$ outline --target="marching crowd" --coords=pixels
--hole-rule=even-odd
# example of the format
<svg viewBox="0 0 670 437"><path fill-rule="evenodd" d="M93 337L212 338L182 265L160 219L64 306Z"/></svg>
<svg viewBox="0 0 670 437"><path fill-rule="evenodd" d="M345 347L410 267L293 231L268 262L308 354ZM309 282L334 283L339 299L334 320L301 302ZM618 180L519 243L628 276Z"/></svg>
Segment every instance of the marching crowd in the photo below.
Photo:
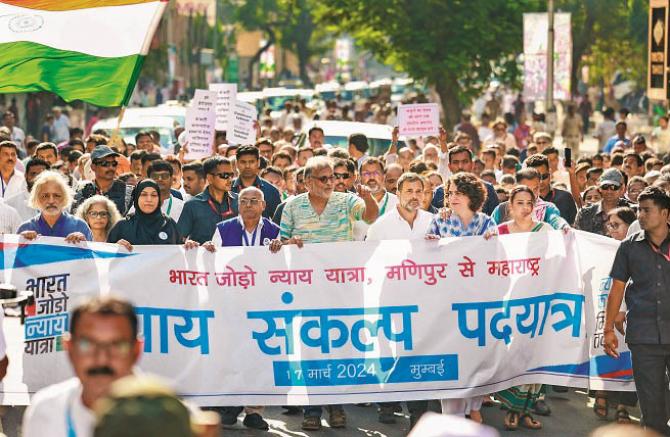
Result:
<svg viewBox="0 0 670 437"><path fill-rule="evenodd" d="M611 408L617 423L631 423L628 410L639 401L645 425L667 435L665 371L670 361L670 300L665 295L670 285L670 242L667 225L670 208L670 154L662 155L641 135L629 136L625 119L613 123L615 130L601 139L604 152L579 154L582 125L563 127L574 153L571 160L550 134L533 128L520 129L499 118L489 126L476 126L467 113L453 133L441 129L438 136L403 139L395 127L391 146L383 156L370 156L366 132L350 135L347 148L329 146L318 123L306 133L306 141L298 141L292 123L260 119L256 144L227 145L224 132L217 132L214 155L200 161L185 161L188 143L179 144L171 155L161 152L157 132L138 132L133 145L109 137L110 132L94 131L84 138L82 130L71 129L67 140L58 144L17 137L11 127L0 127L0 231L33 240L42 236L61 237L72 243L87 241L117 243L129 251L140 245L183 244L188 250L200 246L210 251L229 246L268 246L269 252L279 252L283 245L305 245L325 242L482 236L488 239L502 234L577 229L622 240L612 271L614 282L604 329L606 352L617 356L616 329L624 333L632 355L637 393L595 391L594 414L607 419ZM78 380L46 389L28 409L24 419L24 435L92 435L92 402L107 394L110 381L128 375L139 354L135 315L126 303L102 299L85 305L72 320L68 352ZM443 412L482 422L481 407L495 399L507 409L504 428L542 429L538 416L552 413L543 393L552 388L535 384L514 387L485 397L441 400ZM217 408L224 425L235 424L243 410L245 427L268 430L261 405ZM286 407L288 413L304 413L303 430L321 429L322 406ZM401 403L389 402L378 404L379 422L395 423ZM346 413L340 404L327 406L329 426L336 428L346 427ZM427 401L407 402L412 427L427 408ZM44 418L59 415L69 418L65 425Z"/></svg>

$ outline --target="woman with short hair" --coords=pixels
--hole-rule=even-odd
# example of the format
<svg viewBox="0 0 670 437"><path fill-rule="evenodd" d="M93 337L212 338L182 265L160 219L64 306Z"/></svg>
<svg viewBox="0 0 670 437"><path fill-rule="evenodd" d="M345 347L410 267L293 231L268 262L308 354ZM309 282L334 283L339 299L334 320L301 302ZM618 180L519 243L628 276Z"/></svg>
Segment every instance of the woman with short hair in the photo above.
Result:
<svg viewBox="0 0 670 437"><path fill-rule="evenodd" d="M91 230L93 235L93 241L98 242L107 242L107 238L110 231L118 221L122 218L116 206L111 200L104 196L100 195L96 195L89 198L80 205L76 212L76 216L85 221Z"/></svg>

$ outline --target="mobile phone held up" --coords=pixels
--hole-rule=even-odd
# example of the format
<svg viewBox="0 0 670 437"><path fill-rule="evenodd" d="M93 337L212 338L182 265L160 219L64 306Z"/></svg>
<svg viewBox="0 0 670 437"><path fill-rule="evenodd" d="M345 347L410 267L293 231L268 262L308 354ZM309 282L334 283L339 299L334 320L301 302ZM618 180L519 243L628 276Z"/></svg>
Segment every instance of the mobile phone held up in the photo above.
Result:
<svg viewBox="0 0 670 437"><path fill-rule="evenodd" d="M567 169L568 168L572 167L572 149L568 147L564 147L564 165Z"/></svg>

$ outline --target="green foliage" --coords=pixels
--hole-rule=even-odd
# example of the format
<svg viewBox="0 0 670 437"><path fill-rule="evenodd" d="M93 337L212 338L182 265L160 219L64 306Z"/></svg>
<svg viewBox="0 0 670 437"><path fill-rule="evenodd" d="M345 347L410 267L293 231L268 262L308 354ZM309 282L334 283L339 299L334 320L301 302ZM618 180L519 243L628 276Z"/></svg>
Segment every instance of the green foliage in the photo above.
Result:
<svg viewBox="0 0 670 437"><path fill-rule="evenodd" d="M573 88L579 69L585 65L589 66L589 84L609 84L615 72L620 71L628 78L636 81L639 86L645 87L648 28L648 0L557 0L556 9L572 13L573 41Z"/></svg>
<svg viewBox="0 0 670 437"><path fill-rule="evenodd" d="M435 86L443 101L447 98L450 112L454 110L453 106L466 105L487 86L495 75L510 83L518 83L519 72L515 56L522 51L522 30L523 12L537 11L541 3L537 0L379 0L362 2L358 0L321 0L318 16L322 21L353 36L357 44L370 51L383 62L407 73L416 79L423 80ZM447 123L451 124L456 120L447 113Z"/></svg>
<svg viewBox="0 0 670 437"><path fill-rule="evenodd" d="M325 53L328 48L332 47L332 39L316 23L312 12L317 4L317 0L248 0L240 3L234 0L227 0L227 6L232 12L234 21L238 23L245 29L251 31L258 30L263 31L267 39L273 43L278 42L282 47L290 50L298 56L302 80L309 84L306 68L312 57Z"/></svg>

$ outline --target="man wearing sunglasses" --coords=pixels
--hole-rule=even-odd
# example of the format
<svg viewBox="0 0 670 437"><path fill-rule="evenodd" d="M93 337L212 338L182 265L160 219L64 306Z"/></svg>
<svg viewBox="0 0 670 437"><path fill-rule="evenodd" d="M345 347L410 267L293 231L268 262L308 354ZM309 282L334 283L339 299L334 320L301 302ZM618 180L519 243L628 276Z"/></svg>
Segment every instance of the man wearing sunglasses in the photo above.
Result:
<svg viewBox="0 0 670 437"><path fill-rule="evenodd" d="M207 159L203 163L203 169L206 175L207 185L203 192L191 198L185 204L178 222L178 229L182 236L202 244L210 240L219 222L238 216L238 196L230 190L234 175L232 163L229 159L217 155Z"/></svg>
<svg viewBox="0 0 670 437"><path fill-rule="evenodd" d="M296 196L287 201L281 217L280 236L284 244L295 244L301 247L305 244L345 241L354 241L353 226L356 221L363 220L369 224L377 220L379 208L369 188L363 185L357 187L358 194L334 192L335 181L333 161L329 157L319 156L308 160L305 166L304 175L307 192ZM321 424L322 406L312 405L305 408L302 429L308 431L320 430ZM346 416L342 405L330 405L329 410L329 423L332 428L344 428L346 424Z"/></svg>
<svg viewBox="0 0 670 437"><path fill-rule="evenodd" d="M550 169L548 156L542 154L536 154L527 158L525 162L526 167L530 168L534 168L538 171L540 178L540 198L544 201L553 203L558 208L561 216L570 224L574 223L575 217L577 213L577 209L575 201L570 193L566 191L558 189L552 187L552 175Z"/></svg>
<svg viewBox="0 0 670 437"><path fill-rule="evenodd" d="M624 197L625 188L624 177L622 173L616 168L610 168L603 173L599 180L598 189L602 197L601 201L592 205L584 207L578 212L575 222L575 228L589 232L607 236L605 223L606 224L608 220L608 214L612 209L623 206L632 207L635 205Z"/></svg>
<svg viewBox="0 0 670 437"><path fill-rule="evenodd" d="M119 154L106 145L100 145L95 147L91 154L91 168L95 175L94 180L86 182L78 188L74 198L74 202L71 211L75 211L85 200L97 194L102 195L108 198L115 204L121 215L125 215L131 205L133 187L115 178L117 165L117 158Z"/></svg>
<svg viewBox="0 0 670 437"><path fill-rule="evenodd" d="M70 331L64 338L63 343L74 372L76 376L65 381L45 388L35 395L23 418L23 436L28 437L62 437L77 436L84 437L92 435L96 420L93 411L94 402L106 395L112 383L121 378L130 375L141 354L142 342L138 340L138 323L134 308L127 302L113 297L97 297L76 308L72 313Z"/></svg>

